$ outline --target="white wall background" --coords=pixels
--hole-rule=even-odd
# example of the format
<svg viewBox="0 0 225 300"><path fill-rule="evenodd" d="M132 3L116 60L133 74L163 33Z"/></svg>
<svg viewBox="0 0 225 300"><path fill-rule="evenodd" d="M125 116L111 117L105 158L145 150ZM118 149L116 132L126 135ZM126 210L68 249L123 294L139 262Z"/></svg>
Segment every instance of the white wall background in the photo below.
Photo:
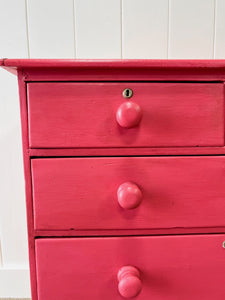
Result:
<svg viewBox="0 0 225 300"><path fill-rule="evenodd" d="M149 58L166 59L170 58L199 59L213 59L225 58L225 0L0 0L0 57L15 58L96 58ZM16 77L0 69L0 198L0 297L30 297L25 209L24 187L18 93Z"/></svg>

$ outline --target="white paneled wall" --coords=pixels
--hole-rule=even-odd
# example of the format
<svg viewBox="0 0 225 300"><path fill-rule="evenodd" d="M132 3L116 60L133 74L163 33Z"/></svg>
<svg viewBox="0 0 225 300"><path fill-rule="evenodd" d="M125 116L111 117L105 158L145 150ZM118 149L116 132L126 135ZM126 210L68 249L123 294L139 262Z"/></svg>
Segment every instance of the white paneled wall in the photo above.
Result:
<svg viewBox="0 0 225 300"><path fill-rule="evenodd" d="M215 31L214 50L214 57L220 59L224 59L225 57L225 0L216 0L215 3Z"/></svg>
<svg viewBox="0 0 225 300"><path fill-rule="evenodd" d="M120 0L75 0L74 3L75 29L76 51L76 58L95 58L99 59L104 58L104 59L111 58L121 58L121 19Z"/></svg>
<svg viewBox="0 0 225 300"><path fill-rule="evenodd" d="M169 58L194 58L203 59L201 58L209 59L214 57L214 41L215 25L214 27L215 19L215 0L171 0L169 7L169 29L168 52Z"/></svg>
<svg viewBox="0 0 225 300"><path fill-rule="evenodd" d="M35 58L50 58L54 57L61 58L70 58L75 56L75 42L73 12L73 0L27 0L27 9L28 31L28 40L30 57Z"/></svg>
<svg viewBox="0 0 225 300"><path fill-rule="evenodd" d="M0 0L0 57L19 58L78 58L82 59L133 58L166 59L170 58L201 59L225 58L225 0ZM16 77L0 69L0 147L1 151L0 162L0 297L25 297L30 295L28 265L25 212L24 185L22 163L22 153L18 93Z"/></svg>
<svg viewBox="0 0 225 300"><path fill-rule="evenodd" d="M168 0L124 0L122 3L122 58L136 58L163 59L167 58L168 50Z"/></svg>
<svg viewBox="0 0 225 300"><path fill-rule="evenodd" d="M5 297L10 296L15 297L26 296L30 296L29 285L28 258L27 244L25 204L24 195L24 180L23 175L22 152L19 107L17 81L15 76L0 69L0 167L0 246L1 244L0 253L1 258L0 267L0 297ZM28 53L27 33L26 20L26 8L24 0L0 0L0 57L15 57L28 58Z"/></svg>

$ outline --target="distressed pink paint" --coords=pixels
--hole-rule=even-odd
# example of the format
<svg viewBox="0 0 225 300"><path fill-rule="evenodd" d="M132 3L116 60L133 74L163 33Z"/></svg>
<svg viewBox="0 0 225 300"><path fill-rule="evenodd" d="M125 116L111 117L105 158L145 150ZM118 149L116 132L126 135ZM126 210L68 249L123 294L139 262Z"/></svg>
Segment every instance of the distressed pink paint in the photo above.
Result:
<svg viewBox="0 0 225 300"><path fill-rule="evenodd" d="M225 227L224 213L225 209L225 173L224 169L225 163L225 156L177 156L167 157L106 157L44 158L32 160L33 199L34 209L34 224L36 230L84 230L143 229L182 228L186 230L193 227L201 228L208 227ZM127 181L132 183L124 186ZM129 210L129 206L133 207L138 206Z"/></svg>
<svg viewBox="0 0 225 300"><path fill-rule="evenodd" d="M135 299L142 300L152 299L157 300L172 300L176 299L189 300L197 300L201 298L205 300L221 300L225 298L224 277L225 262L224 255L225 250L222 246L225 235L198 235L119 237L78 238L36 239L37 275L39 287L38 291L40 300L52 299L95 299L122 300L121 294L133 296L139 293ZM118 278L118 272L125 266L131 266L136 268L140 274L136 273L131 275L130 270L122 282Z"/></svg>
<svg viewBox="0 0 225 300"><path fill-rule="evenodd" d="M223 105L224 90L223 83L129 83L75 83L71 82L49 83L36 83L28 83L29 142L31 148L102 148L162 147L201 146L223 146L224 140ZM127 86L133 90L133 98L125 99L121 93Z"/></svg>
<svg viewBox="0 0 225 300"><path fill-rule="evenodd" d="M120 299L133 297L142 300L152 299L157 300L188 299L220 300L225 298L224 278L225 274L224 245L225 238L224 203L225 196L224 179L225 150L224 143L224 98L225 60L208 60L190 61L174 60L120 60L98 61L1 59L0 66L18 75L19 84L27 210L31 283L33 300L75 299L80 300ZM133 89L133 96L128 99L123 97L123 90L127 88Z"/></svg>

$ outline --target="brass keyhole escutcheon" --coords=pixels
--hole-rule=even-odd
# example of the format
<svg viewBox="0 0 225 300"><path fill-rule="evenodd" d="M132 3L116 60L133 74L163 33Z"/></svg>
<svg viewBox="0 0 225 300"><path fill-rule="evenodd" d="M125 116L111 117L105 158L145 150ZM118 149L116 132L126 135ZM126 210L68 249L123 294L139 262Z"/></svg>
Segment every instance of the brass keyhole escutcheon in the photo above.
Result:
<svg viewBox="0 0 225 300"><path fill-rule="evenodd" d="M123 97L126 98L131 98L133 94L133 91L129 88L125 88L127 89L124 89L123 93Z"/></svg>

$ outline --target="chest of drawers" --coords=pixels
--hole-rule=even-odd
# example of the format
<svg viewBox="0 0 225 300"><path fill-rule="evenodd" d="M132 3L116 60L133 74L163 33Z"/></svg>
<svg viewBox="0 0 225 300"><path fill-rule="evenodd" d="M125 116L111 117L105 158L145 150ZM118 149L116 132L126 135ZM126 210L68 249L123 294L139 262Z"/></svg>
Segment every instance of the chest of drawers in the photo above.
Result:
<svg viewBox="0 0 225 300"><path fill-rule="evenodd" d="M224 97L225 61L152 61L148 60L98 61L5 59L0 61L1 66L17 75L19 84L25 173L31 283L33 300L103 300L118 300L127 298L161 300L221 300L225 298L225 160L224 133Z"/></svg>

